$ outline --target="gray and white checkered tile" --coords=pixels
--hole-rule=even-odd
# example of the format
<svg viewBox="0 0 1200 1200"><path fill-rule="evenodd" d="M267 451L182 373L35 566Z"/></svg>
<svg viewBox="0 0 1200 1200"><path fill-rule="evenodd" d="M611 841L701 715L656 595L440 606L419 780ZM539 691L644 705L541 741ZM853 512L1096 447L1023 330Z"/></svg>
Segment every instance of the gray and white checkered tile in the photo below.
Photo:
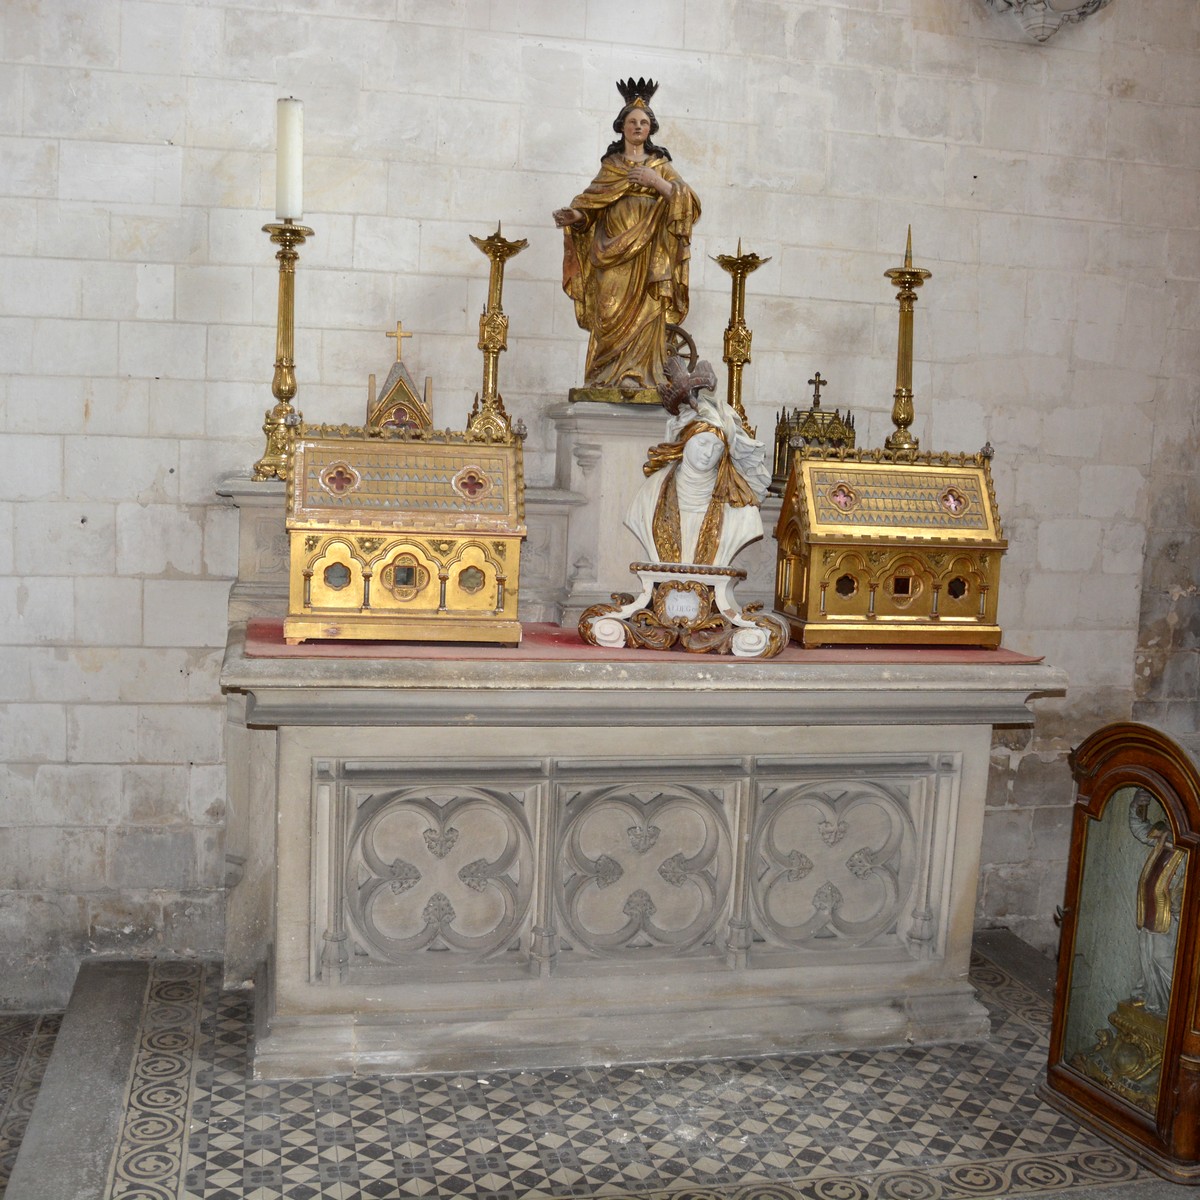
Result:
<svg viewBox="0 0 1200 1200"><path fill-rule="evenodd" d="M249 1078L250 997L220 991L220 969L208 964L162 963L153 968L120 1142L114 1154L108 1195L169 1200L395 1200L424 1196L476 1198L638 1197L677 1200L973 1200L1091 1188L1146 1178L1134 1163L1038 1100L1035 1089L1044 1071L1049 1006L985 958L976 959L972 978L992 1016L993 1037L985 1043L703 1062L429 1076L264 1082ZM10 1128L21 1132L57 1025L56 1018L0 1018L0 1172Z"/></svg>
<svg viewBox="0 0 1200 1200"><path fill-rule="evenodd" d="M1038 1100L1034 1090L1044 1068L1049 1007L986 960L978 959L974 980L992 1013L994 1036L987 1043L708 1062L391 1078L259 1083L247 1077L251 1015L245 995L219 993L217 972L193 968L204 995L196 1038L191 1126L182 1191L183 1200L445 1196L477 1197L670 1196L675 1200L871 1199L952 1200L1096 1186L1139 1177L1137 1166Z"/></svg>

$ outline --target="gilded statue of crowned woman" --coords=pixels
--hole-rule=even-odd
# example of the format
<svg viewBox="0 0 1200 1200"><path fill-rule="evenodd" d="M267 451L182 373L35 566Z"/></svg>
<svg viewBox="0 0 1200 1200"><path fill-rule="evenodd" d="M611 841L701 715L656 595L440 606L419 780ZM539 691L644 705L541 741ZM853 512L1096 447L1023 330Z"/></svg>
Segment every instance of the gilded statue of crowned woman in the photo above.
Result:
<svg viewBox="0 0 1200 1200"><path fill-rule="evenodd" d="M669 354L667 324L681 324L689 309L688 285L691 230L700 215L700 200L674 169L669 152L651 140L660 127L649 104L658 86L653 81L630 79L616 84L625 102L612 126L619 137L607 148L595 179L569 206L553 212L556 225L564 229L563 289L574 302L577 322L590 333L584 384L589 388L614 388L624 393L656 388L665 380L664 363Z"/></svg>

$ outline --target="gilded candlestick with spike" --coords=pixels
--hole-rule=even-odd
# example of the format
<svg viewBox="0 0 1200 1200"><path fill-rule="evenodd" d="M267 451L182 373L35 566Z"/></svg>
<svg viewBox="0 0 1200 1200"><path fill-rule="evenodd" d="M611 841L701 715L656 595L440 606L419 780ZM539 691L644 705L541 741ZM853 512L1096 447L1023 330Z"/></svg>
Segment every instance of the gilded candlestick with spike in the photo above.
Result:
<svg viewBox="0 0 1200 1200"><path fill-rule="evenodd" d="M729 366L728 389L728 402L752 437L757 431L750 427L741 397L742 373L745 364L751 361L752 331L745 325L744 314L746 276L770 260L753 253L743 254L740 239L736 256L722 255L714 256L714 260L732 276L731 316L725 332L723 361Z"/></svg>
<svg viewBox="0 0 1200 1200"><path fill-rule="evenodd" d="M287 481L291 475L293 433L303 418L290 404L297 392L294 352L294 297L295 265L299 256L297 248L315 231L286 218L282 223L263 226L272 243L280 247L276 254L279 267L276 354L271 390L277 404L265 414L263 431L266 436L266 447L263 457L254 464L252 478L256 481L275 479Z"/></svg>
<svg viewBox="0 0 1200 1200"><path fill-rule="evenodd" d="M512 430L498 388L498 360L500 352L507 349L508 319L502 308L502 295L504 263L528 245L527 239L511 241L503 239L499 222L496 232L485 239L469 235L471 241L491 260L487 306L480 318L478 347L484 354L483 392L477 395L468 424L468 433L500 438L510 437Z"/></svg>
<svg viewBox="0 0 1200 1200"><path fill-rule="evenodd" d="M911 226L909 225L904 266L888 270L884 274L900 289L896 295L900 307L896 383L891 417L896 428L884 441L887 450L916 451L920 443L908 431L914 417L912 378L913 342L913 311L916 298L916 291L931 274L928 270L913 267Z"/></svg>

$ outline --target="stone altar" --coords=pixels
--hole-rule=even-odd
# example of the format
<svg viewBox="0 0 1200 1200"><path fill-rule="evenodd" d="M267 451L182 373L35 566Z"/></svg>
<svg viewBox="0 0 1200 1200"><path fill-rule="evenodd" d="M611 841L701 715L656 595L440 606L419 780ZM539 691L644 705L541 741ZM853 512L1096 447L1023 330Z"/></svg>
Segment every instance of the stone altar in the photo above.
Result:
<svg viewBox="0 0 1200 1200"><path fill-rule="evenodd" d="M233 625L221 680L229 696L230 852L245 865L231 896L227 971L234 980L262 963L254 1069L260 1077L449 1070L751 1054L984 1037L988 1021L966 981L992 725L1030 723L1029 698L1063 690L1060 671L1006 651L789 650L770 662L583 647L572 631L531 626L521 649L406 647L283 648L276 621Z"/></svg>

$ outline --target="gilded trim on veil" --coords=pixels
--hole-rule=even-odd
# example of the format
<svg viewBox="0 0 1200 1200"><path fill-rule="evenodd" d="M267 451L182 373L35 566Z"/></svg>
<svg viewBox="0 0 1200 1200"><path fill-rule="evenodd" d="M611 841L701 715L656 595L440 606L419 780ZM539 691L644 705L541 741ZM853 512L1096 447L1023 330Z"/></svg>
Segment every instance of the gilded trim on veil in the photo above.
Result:
<svg viewBox="0 0 1200 1200"><path fill-rule="evenodd" d="M677 461L668 468L669 474L660 491L653 516L652 531L656 550L661 562L682 562L682 546L681 523L675 478L678 465ZM717 497L715 489L704 515L698 535L695 553L691 561L700 564L713 564L723 525L724 505Z"/></svg>
<svg viewBox="0 0 1200 1200"><path fill-rule="evenodd" d="M688 424L677 441L658 444L650 448L643 470L648 477L665 468L669 472L660 490L653 517L652 532L660 562L682 562L682 534L676 483L676 474L686 443L694 436L705 432L715 434L723 444L722 456L717 471L717 477L701 525L692 562L711 565L715 559L722 529L725 504L738 508L754 502L753 494L732 463L724 429L707 421L695 420Z"/></svg>

